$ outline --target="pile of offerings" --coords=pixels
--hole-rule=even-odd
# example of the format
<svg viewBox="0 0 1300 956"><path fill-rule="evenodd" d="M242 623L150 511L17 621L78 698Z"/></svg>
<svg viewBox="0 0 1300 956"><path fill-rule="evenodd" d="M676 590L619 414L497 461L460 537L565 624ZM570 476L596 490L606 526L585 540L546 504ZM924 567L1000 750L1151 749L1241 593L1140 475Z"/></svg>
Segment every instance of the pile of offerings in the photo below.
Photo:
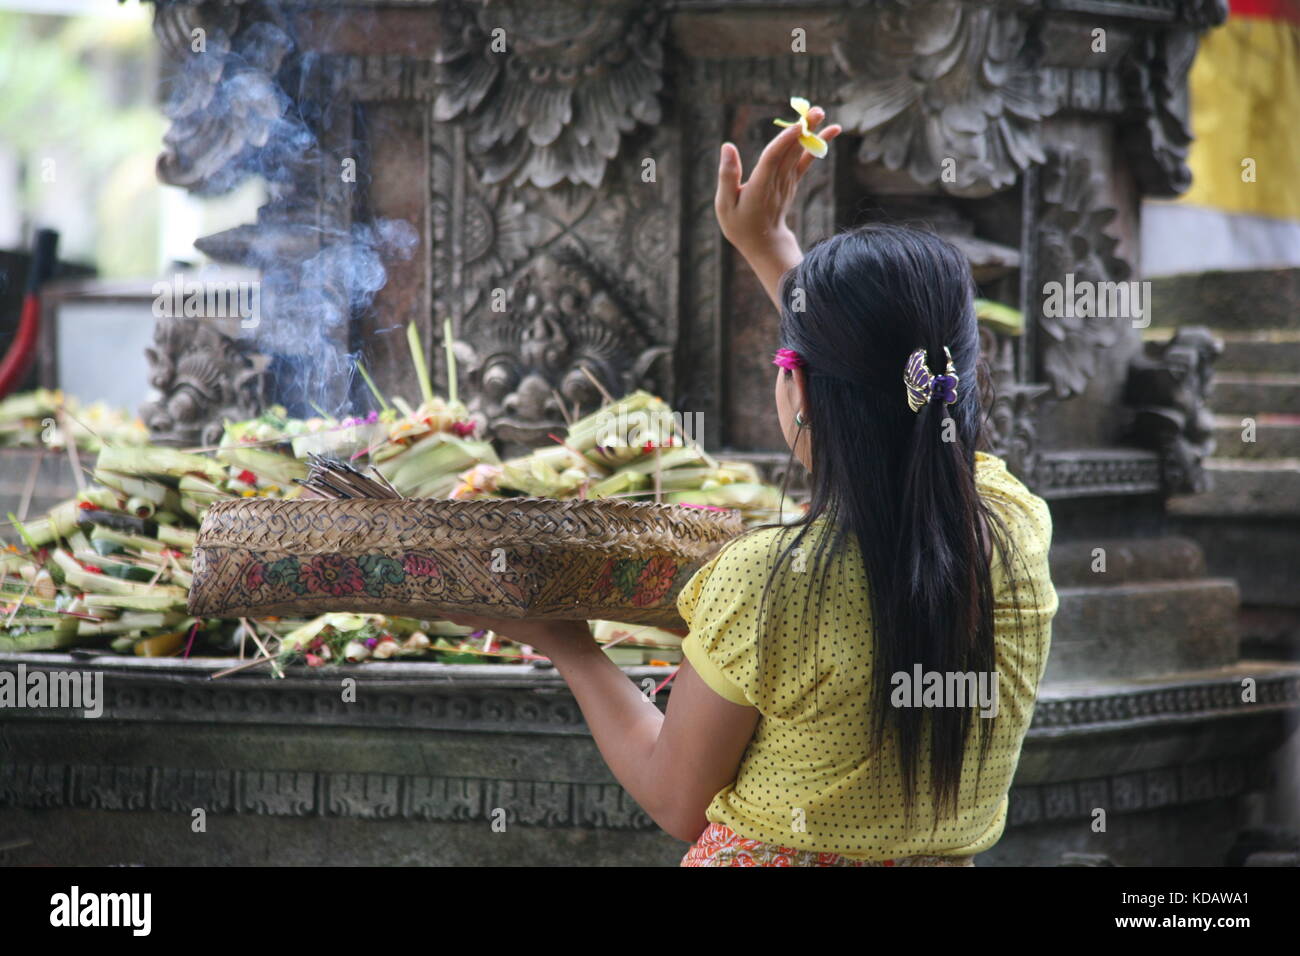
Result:
<svg viewBox="0 0 1300 956"><path fill-rule="evenodd" d="M123 445L142 445L148 441L148 431L140 420L102 402L83 405L58 390L38 389L33 391L12 395L0 401L0 447L63 449L72 440L81 451L97 452L104 444Z"/></svg>
<svg viewBox="0 0 1300 956"><path fill-rule="evenodd" d="M449 662L518 662L538 659L528 647L443 621L364 613L330 613L307 619L200 617L187 613L198 529L212 504L250 498L279 500L312 497L387 497L458 500L540 498L567 500L621 499L738 512L745 525L790 521L803 512L745 462L718 460L702 449L667 403L644 391L635 392L575 421L548 446L503 462L490 443L476 436L482 426L454 396L434 396L422 360L415 362L423 400L417 405L373 393L381 407L359 418L292 419L278 406L247 422L228 422L218 446L188 451L146 444L143 426L93 405L70 411L56 392L25 393L0 403L0 444L52 445L72 437L81 449L98 452L86 489L37 518L9 514L0 542L0 651L40 651L78 647L145 656L257 656L251 661L304 662L310 666L413 658ZM621 664L678 662L683 630L594 619L593 632ZM619 569L634 578L653 569Z"/></svg>

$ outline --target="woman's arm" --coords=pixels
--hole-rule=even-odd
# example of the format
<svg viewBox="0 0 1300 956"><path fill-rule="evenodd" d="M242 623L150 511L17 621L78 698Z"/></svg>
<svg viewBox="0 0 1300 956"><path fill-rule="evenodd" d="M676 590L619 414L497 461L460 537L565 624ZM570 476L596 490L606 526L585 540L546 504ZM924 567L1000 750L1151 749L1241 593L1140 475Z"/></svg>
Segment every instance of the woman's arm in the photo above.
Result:
<svg viewBox="0 0 1300 956"><path fill-rule="evenodd" d="M692 843L707 826L705 812L716 793L735 779L743 754L753 735L759 716L757 709L732 703L711 690L684 660L674 681L666 716L629 679L594 640L585 622L530 622L449 615L456 624L487 629L533 647L551 659L572 690L600 752L621 785L662 829L678 839Z"/></svg>
<svg viewBox="0 0 1300 956"><path fill-rule="evenodd" d="M661 828L683 842L694 842L707 825L706 811L714 796L735 778L745 750L752 738L759 716L757 709L729 702L710 689L684 659L674 680L665 716L594 642L584 645L576 642L551 658L572 689L600 751L617 779Z"/></svg>
<svg viewBox="0 0 1300 956"><path fill-rule="evenodd" d="M741 184L742 170L738 151L732 143L724 143L721 149L715 211L722 233L742 255L758 277L770 299L780 310L779 281L783 274L803 259L797 239L785 221L802 177L815 158L799 144L800 128L796 125L785 129L767 144L748 180ZM815 129L825 116L823 110L814 106L807 116L809 129ZM833 124L819 135L828 142L840 134L841 128Z"/></svg>

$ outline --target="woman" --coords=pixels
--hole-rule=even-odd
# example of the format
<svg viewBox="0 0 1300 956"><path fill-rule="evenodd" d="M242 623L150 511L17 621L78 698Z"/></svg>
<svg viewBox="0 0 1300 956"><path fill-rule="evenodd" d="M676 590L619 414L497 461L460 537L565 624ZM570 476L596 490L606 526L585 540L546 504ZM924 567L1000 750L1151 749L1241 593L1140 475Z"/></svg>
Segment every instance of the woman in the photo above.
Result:
<svg viewBox="0 0 1300 956"><path fill-rule="evenodd" d="M664 716L593 642L586 624L454 618L531 645L550 658L569 684L608 765L623 786L664 830L691 845L682 865L973 865L973 855L996 843L1006 823L1007 796L1044 666L1057 599L1046 568L1051 529L1047 508L991 456L975 452L983 411L975 388L978 341L969 268L959 252L936 236L903 228L872 226L837 235L803 255L784 219L810 161L795 125L773 138L745 184L735 146L722 146L716 207L721 230L751 265L781 313L774 402L785 440L812 477L810 511L798 525L757 529L729 544L688 582L677 603L691 629ZM824 116L814 108L807 118L814 129Z"/></svg>

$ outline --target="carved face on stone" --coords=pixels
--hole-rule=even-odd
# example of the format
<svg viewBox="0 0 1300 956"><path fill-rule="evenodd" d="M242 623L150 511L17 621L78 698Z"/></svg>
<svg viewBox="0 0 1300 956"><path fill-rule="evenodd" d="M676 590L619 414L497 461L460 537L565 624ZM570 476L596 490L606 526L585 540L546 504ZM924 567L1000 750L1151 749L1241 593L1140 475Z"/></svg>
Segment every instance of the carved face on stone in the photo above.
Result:
<svg viewBox="0 0 1300 956"><path fill-rule="evenodd" d="M462 354L470 367L471 409L486 418L490 432L510 446L535 447L548 442L547 435L565 428L564 410L576 415L594 411L602 402L600 391L583 371L584 367L615 397L641 386L656 391L663 385L659 359L667 359L667 347L654 347L641 317L573 254L542 257L514 284L506 312L483 309L466 330Z"/></svg>
<svg viewBox="0 0 1300 956"><path fill-rule="evenodd" d="M150 369L150 384L160 393L157 400L142 407L141 414L150 432L151 440L162 443L193 445L212 445L220 441L225 419L240 420L255 416L260 409L260 374L232 340L203 321L164 318L155 326L154 347L145 349Z"/></svg>

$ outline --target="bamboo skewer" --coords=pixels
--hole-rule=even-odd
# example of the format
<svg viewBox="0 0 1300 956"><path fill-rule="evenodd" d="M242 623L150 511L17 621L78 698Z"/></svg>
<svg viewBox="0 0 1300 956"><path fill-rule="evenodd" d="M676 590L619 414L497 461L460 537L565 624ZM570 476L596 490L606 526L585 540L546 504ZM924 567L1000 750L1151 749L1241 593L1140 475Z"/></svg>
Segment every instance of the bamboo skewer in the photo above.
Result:
<svg viewBox="0 0 1300 956"><path fill-rule="evenodd" d="M202 454L215 452L230 448L234 449L273 446L281 444L288 444L293 440L290 436L277 438L252 441L239 441L231 445L213 445L182 449L185 454Z"/></svg>
<svg viewBox="0 0 1300 956"><path fill-rule="evenodd" d="M284 678L283 672L270 653L262 641L250 619L246 618L241 618L241 623L266 658L272 658L271 662L273 671L278 678Z"/></svg>
<svg viewBox="0 0 1300 956"><path fill-rule="evenodd" d="M61 425L64 431L65 445L79 493L85 493L86 487L76 442L67 425L65 409L60 408L58 414Z"/></svg>
<svg viewBox="0 0 1300 956"><path fill-rule="evenodd" d="M662 466L661 449L657 444L654 449L655 455L654 488L654 499L656 503L662 503Z"/></svg>
<svg viewBox="0 0 1300 956"><path fill-rule="evenodd" d="M599 392L604 400L606 405L612 405L617 404L615 400L605 388L602 384L584 364L578 367L582 372Z"/></svg>
<svg viewBox="0 0 1300 956"><path fill-rule="evenodd" d="M61 406L58 410L58 414L71 419L82 427L100 443L101 447L105 447L109 444L96 432L67 410L66 406ZM67 432L66 423L64 423L65 434Z"/></svg>
<svg viewBox="0 0 1300 956"><path fill-rule="evenodd" d="M6 629L12 627L14 621L17 615L18 610L25 602L34 584L35 578L34 574L32 579L28 581L26 587L11 611L5 624Z"/></svg>
<svg viewBox="0 0 1300 956"><path fill-rule="evenodd" d="M38 450L37 455L34 461L23 490L17 515L19 521L25 521L28 515L28 511L39 474L40 465L42 464L45 452L45 447L43 444Z"/></svg>
<svg viewBox="0 0 1300 956"><path fill-rule="evenodd" d="M572 426L574 419L567 408L563 399L558 390L552 387L550 391L558 406L567 428Z"/></svg>
<svg viewBox="0 0 1300 956"><path fill-rule="evenodd" d="M27 601L27 591L23 591L17 598L18 606L32 607L37 608L44 613L68 616L94 623L102 623L104 618L84 613L62 609L45 607L41 604ZM8 589L3 579L0 579L0 603L4 603L5 595L13 595L18 592ZM43 600L37 597L37 601Z"/></svg>
<svg viewBox="0 0 1300 956"><path fill-rule="evenodd" d="M273 661L273 657L267 656L245 661L242 663L213 674L208 678L211 680L221 678L237 672L251 668L257 665Z"/></svg>

